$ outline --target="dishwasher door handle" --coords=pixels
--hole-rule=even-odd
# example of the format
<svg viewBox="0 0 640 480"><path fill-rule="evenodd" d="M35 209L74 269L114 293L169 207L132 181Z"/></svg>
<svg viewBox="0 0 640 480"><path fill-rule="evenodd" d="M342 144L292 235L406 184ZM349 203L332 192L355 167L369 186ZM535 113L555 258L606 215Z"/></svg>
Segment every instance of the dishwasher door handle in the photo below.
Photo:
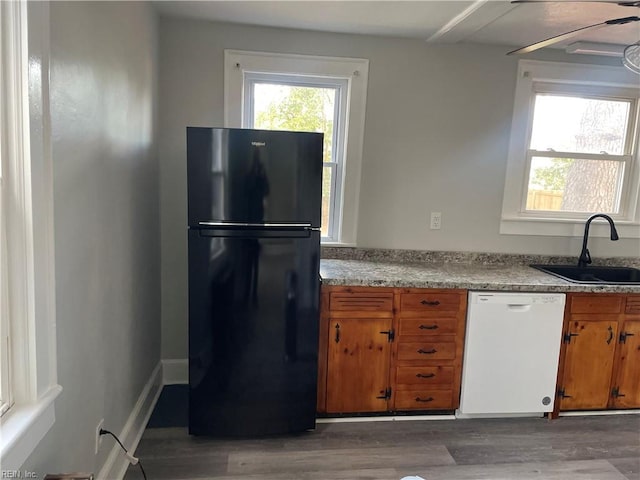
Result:
<svg viewBox="0 0 640 480"><path fill-rule="evenodd" d="M531 304L507 304L507 309L512 312L525 312L530 311L531 308Z"/></svg>

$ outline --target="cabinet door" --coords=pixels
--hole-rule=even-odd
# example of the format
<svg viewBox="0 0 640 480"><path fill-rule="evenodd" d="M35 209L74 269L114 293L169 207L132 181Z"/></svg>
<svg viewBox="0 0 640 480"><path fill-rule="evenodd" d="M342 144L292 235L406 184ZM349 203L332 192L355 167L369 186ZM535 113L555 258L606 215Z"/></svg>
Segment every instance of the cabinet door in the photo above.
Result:
<svg viewBox="0 0 640 480"><path fill-rule="evenodd" d="M355 412L371 412L386 411L388 399L384 396L389 385L389 368L390 346L388 332L392 327L392 318L331 318L329 332L326 411L330 413Z"/></svg>
<svg viewBox="0 0 640 480"><path fill-rule="evenodd" d="M640 319L625 321L623 329L620 333L619 340L617 358L617 374L613 386L611 406L617 408L636 408L640 407Z"/></svg>
<svg viewBox="0 0 640 480"><path fill-rule="evenodd" d="M560 396L560 410L587 409L603 409L607 407L610 394L610 388L615 348L617 344L617 319L609 319L604 317L600 319L580 320L571 319L568 325L571 338L566 348L565 366L561 386L564 396Z"/></svg>

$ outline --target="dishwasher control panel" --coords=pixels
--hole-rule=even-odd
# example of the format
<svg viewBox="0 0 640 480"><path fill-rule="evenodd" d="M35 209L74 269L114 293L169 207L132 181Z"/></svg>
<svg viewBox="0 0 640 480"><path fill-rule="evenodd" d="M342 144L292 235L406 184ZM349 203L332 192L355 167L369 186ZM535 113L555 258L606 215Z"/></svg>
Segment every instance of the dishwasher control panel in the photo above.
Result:
<svg viewBox="0 0 640 480"><path fill-rule="evenodd" d="M481 293L471 292L469 300L469 304L473 303L514 304L520 304L524 305L529 304L562 304L564 307L565 299L565 294L530 294L508 293Z"/></svg>

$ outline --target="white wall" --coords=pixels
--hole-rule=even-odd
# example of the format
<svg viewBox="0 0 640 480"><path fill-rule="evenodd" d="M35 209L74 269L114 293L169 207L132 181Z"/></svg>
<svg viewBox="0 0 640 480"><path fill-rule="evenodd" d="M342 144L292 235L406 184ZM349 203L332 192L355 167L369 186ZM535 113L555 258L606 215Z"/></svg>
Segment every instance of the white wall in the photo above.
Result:
<svg viewBox="0 0 640 480"><path fill-rule="evenodd" d="M95 429L100 419L105 418L105 429L120 432L160 357L158 165L154 142L157 65L157 18L149 5L135 2L52 2L50 6L52 151L54 174L54 203L58 380L64 390L56 402L56 423L25 464L23 469L35 471L41 479L47 473L85 471L98 472L113 442L106 439L98 456L94 454Z"/></svg>
<svg viewBox="0 0 640 480"><path fill-rule="evenodd" d="M358 229L357 246L430 250L450 250L563 255L580 253L580 238L499 235L499 226L518 58L504 56L508 48L481 46L429 46L424 41L296 31L225 24L194 20L161 18L160 27L160 129L162 261L162 358L186 358L187 349L187 295L185 126L223 126L223 49L232 49L369 58L370 65ZM593 256L639 255L640 241L623 239L615 243L599 238L589 242ZM434 232L428 228L429 211L443 212L442 229ZM553 52L549 59L565 58ZM574 57L568 61L585 61Z"/></svg>

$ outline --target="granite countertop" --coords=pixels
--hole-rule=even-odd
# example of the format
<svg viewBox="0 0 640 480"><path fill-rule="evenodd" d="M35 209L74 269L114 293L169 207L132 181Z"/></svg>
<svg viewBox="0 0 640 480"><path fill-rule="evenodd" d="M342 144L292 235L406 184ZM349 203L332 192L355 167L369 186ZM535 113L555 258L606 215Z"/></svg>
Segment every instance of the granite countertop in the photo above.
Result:
<svg viewBox="0 0 640 480"><path fill-rule="evenodd" d="M572 283L522 264L463 262L419 262L377 259L321 259L320 273L324 285L353 286L400 287L411 288L454 288L474 290L547 292L587 292L640 293L640 285L597 285Z"/></svg>

